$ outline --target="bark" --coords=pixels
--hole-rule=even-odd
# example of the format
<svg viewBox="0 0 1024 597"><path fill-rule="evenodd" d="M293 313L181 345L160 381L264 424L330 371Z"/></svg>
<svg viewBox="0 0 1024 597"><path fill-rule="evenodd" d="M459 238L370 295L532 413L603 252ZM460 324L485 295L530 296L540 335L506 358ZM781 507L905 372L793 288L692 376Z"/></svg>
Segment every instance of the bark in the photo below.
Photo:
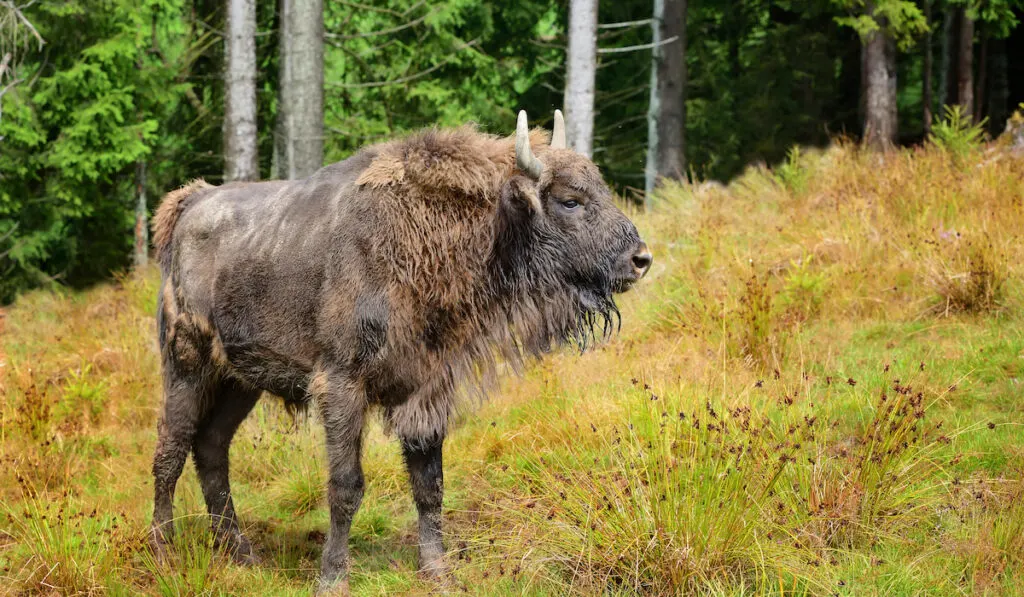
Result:
<svg viewBox="0 0 1024 597"><path fill-rule="evenodd" d="M926 34L924 43L925 49L923 64L922 89L922 102L923 110L922 115L924 132L926 136L930 134L933 117L933 84L932 80L933 70L933 52L932 43L933 37L931 27L932 5L932 0L924 0L924 15L929 28Z"/></svg>
<svg viewBox="0 0 1024 597"><path fill-rule="evenodd" d="M654 21L652 25L654 47L652 51L652 67L650 101L648 115L648 149L645 182L645 190L648 197L660 178L683 179L685 171L685 103L687 76L685 57L686 47L686 0L654 0ZM663 41L674 37L678 39L661 45Z"/></svg>
<svg viewBox="0 0 1024 597"><path fill-rule="evenodd" d="M864 53L865 84L865 106L864 143L869 147L876 150L883 150L892 146L896 140L897 130L897 85L895 44L883 25L880 29L871 33L862 40L862 49Z"/></svg>
<svg viewBox="0 0 1024 597"><path fill-rule="evenodd" d="M958 51L957 82L957 102L962 108L964 116L969 119L972 117L974 104L973 61L974 20L970 18L965 9L961 9Z"/></svg>
<svg viewBox="0 0 1024 597"><path fill-rule="evenodd" d="M565 114L567 143L570 148L588 157L592 155L594 121L594 107L597 51L596 35L598 6L596 0L570 0L569 24L566 66L566 84L563 101Z"/></svg>
<svg viewBox="0 0 1024 597"><path fill-rule="evenodd" d="M982 27L980 46L980 53L978 57L978 73L974 96L974 120L979 123L985 115L986 99L986 91L988 68L988 49L989 41Z"/></svg>
<svg viewBox="0 0 1024 597"><path fill-rule="evenodd" d="M1002 132L1008 113L1009 88L1007 54L1005 40L996 39L991 42L989 87L988 98L988 111L989 117L988 130L994 137Z"/></svg>
<svg viewBox="0 0 1024 597"><path fill-rule="evenodd" d="M136 163L136 194L134 244L134 267L140 268L146 265L148 258L148 248L149 244L148 231L147 202L145 189L146 185L146 164L143 160Z"/></svg>
<svg viewBox="0 0 1024 597"><path fill-rule="evenodd" d="M952 58L953 39L956 16L956 9L947 5L944 9L942 35L940 54L939 91L938 104L942 115L943 108L951 102L954 94L953 81L956 77L953 73L954 65Z"/></svg>
<svg viewBox="0 0 1024 597"><path fill-rule="evenodd" d="M225 42L226 46L224 141L225 175L226 181L243 180L258 180L256 121L256 68L255 39L256 23L255 0L228 0Z"/></svg>
<svg viewBox="0 0 1024 597"><path fill-rule="evenodd" d="M287 127L288 121L286 94L291 76L289 68L289 62L286 58L288 51L287 47L290 36L289 26L290 20L286 17L291 11L291 0L280 0L278 8L278 60L279 72L278 107L275 125L273 151L271 169L273 179L289 179L289 170L285 155L288 151L289 144Z"/></svg>
<svg viewBox="0 0 1024 597"><path fill-rule="evenodd" d="M275 141L276 175L280 178L305 178L322 167L324 130L323 126L324 46L323 0L281 0L280 35L280 105Z"/></svg>

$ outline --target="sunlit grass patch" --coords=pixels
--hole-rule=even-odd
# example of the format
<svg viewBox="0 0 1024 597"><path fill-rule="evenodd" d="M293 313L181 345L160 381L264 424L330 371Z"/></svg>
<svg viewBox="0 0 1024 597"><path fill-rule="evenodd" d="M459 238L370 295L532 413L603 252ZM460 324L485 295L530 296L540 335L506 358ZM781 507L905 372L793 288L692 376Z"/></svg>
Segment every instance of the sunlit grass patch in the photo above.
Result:
<svg viewBox="0 0 1024 597"><path fill-rule="evenodd" d="M706 592L712 586L756 587L758 592L825 592L852 553L914 533L932 524L946 502L958 435L972 432L935 419L936 404L945 397L926 382L917 362L898 373L888 367L869 385L852 379L777 378L758 382L756 390L712 399L686 386L661 391L636 380L610 413L591 417L585 405L564 418L537 417L529 427L530 433L549 438L542 447L525 440L507 452L502 465L490 465L479 482L488 491L478 493L471 529L459 557L476 558L488 577L510 573L538 575L573 592L603 586L656 594Z"/></svg>
<svg viewBox="0 0 1024 597"><path fill-rule="evenodd" d="M57 501L35 498L24 500L16 508L5 506L3 531L16 542L17 547L0 557L4 567L3 574L9 587L28 592L71 594L104 594L111 577L115 576L124 562L141 547L141 538L130 526L124 516L94 509L89 512L65 496Z"/></svg>

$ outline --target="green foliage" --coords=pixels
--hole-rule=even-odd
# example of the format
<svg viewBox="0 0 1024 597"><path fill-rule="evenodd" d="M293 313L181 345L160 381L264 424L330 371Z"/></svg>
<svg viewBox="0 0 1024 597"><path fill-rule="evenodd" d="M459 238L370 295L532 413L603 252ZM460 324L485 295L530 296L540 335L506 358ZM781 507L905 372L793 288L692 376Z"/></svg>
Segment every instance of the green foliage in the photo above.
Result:
<svg viewBox="0 0 1024 597"><path fill-rule="evenodd" d="M790 191L797 193L802 192L805 188L810 172L801 162L801 151L799 146L793 146L787 154L786 160L773 170L777 180L786 188Z"/></svg>
<svg viewBox="0 0 1024 597"><path fill-rule="evenodd" d="M941 119L937 117L932 129L930 140L933 144L945 150L957 158L962 159L980 147L985 137L985 121L974 123L970 116L964 113L962 106L958 105L945 106L945 117Z"/></svg>
<svg viewBox="0 0 1024 597"><path fill-rule="evenodd" d="M27 14L47 42L46 51L24 62L21 74L33 83L18 87L3 97L4 118L0 125L3 148L0 165L0 302L8 302L19 289L53 280L81 283L95 280L124 265L131 246L133 181L135 163L154 156L154 146L173 147L175 134L162 125L181 97L184 87L177 79L182 47L182 0L116 1L84 0L66 3L41 3L32 5ZM165 180L155 176L154 187L160 188Z"/></svg>
<svg viewBox="0 0 1024 597"><path fill-rule="evenodd" d="M829 142L829 133L859 130L858 103L860 76L860 60L857 36L849 29L835 24L833 8L826 2L801 3L756 1L735 6L730 3L692 3L689 16L687 130L687 158L698 178L727 180L752 163L778 163L794 145L823 145Z"/></svg>
<svg viewBox="0 0 1024 597"><path fill-rule="evenodd" d="M967 0L960 0L959 4L966 4L970 15L986 23L986 30L989 35L995 38L1006 38L1019 23L1015 9L1020 10L1024 5L1020 0L991 0L971 2Z"/></svg>
<svg viewBox="0 0 1024 597"><path fill-rule="evenodd" d="M390 0L359 10L345 4L326 3L325 27L331 34L326 54L326 125L330 133L325 149L329 162L346 157L364 145L427 126L455 126L474 121L489 132L505 135L512 133L516 111L523 106L531 112L531 124L540 125L551 118L552 107L561 103L544 91L542 108L530 100L546 77L560 67L562 49L536 43L558 34L561 9L551 0L485 3L474 0L454 0L442 3L425 3L412 0Z"/></svg>
<svg viewBox="0 0 1024 597"><path fill-rule="evenodd" d="M919 35L927 31L929 26L917 4L911 0L877 0L870 2L863 0L832 0L836 5L852 13L848 16L836 17L836 22L844 26L852 28L861 38L865 38L875 32L880 30L883 34L891 36L902 50L910 49Z"/></svg>

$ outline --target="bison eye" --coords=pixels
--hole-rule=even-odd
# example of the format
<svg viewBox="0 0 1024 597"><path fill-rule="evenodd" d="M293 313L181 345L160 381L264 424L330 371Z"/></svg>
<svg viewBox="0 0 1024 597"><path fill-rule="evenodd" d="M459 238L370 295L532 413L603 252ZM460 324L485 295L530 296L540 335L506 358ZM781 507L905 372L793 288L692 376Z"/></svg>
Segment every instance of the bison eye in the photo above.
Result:
<svg viewBox="0 0 1024 597"><path fill-rule="evenodd" d="M560 202L562 206L570 210L578 208L580 205L579 201L569 199L571 200L565 200Z"/></svg>

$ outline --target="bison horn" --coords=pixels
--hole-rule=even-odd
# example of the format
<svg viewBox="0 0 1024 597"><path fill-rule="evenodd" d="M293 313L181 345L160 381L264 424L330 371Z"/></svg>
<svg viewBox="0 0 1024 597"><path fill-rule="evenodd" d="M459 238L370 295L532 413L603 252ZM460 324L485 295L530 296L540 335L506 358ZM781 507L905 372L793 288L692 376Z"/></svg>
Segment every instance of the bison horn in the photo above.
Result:
<svg viewBox="0 0 1024 597"><path fill-rule="evenodd" d="M518 115L515 146L516 150L516 161L518 168L535 180L539 179L543 171L543 164L533 155L530 144L526 110L521 110Z"/></svg>
<svg viewBox="0 0 1024 597"><path fill-rule="evenodd" d="M551 148L560 149L566 148L566 141L565 124L562 112L556 109L554 113L554 120L551 144L550 143Z"/></svg>

